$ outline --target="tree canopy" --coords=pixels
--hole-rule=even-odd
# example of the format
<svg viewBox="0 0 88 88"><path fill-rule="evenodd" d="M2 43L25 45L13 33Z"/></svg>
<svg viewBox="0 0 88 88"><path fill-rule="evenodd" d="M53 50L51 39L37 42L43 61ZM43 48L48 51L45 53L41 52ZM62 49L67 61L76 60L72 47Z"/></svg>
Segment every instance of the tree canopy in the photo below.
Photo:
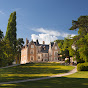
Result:
<svg viewBox="0 0 88 88"><path fill-rule="evenodd" d="M17 31L16 26L16 12L13 12L13 14L12 12L8 21L7 29L5 37L4 36L2 31L0 29L0 66L2 66L11 65L13 61L17 59L17 61L18 59L20 63L21 53L21 47L22 47L24 43L23 38L18 38L17 40L17 36L16 31Z"/></svg>
<svg viewBox="0 0 88 88"><path fill-rule="evenodd" d="M88 16L80 16L77 21L75 21L74 20L72 21L72 27L70 28L70 30L77 30L78 29L78 33L79 35L74 36L74 38L73 38L73 42L75 42L76 47L78 47L77 51L75 51L76 53L75 54L78 60L78 58L85 61L85 62L88 62ZM78 56L79 56L79 57Z"/></svg>
<svg viewBox="0 0 88 88"><path fill-rule="evenodd" d="M75 30L79 29L78 32L78 34L83 35L88 33L88 16L80 16L77 21L73 20L72 21L72 27L68 30Z"/></svg>

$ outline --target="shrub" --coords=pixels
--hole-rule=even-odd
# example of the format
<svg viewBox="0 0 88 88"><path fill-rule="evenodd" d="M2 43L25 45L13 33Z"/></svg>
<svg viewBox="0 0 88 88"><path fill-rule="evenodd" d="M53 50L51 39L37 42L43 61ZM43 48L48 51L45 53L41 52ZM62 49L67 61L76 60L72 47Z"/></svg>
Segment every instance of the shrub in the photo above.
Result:
<svg viewBox="0 0 88 88"><path fill-rule="evenodd" d="M79 63L77 66L77 70L80 71L88 71L88 63Z"/></svg>
<svg viewBox="0 0 88 88"><path fill-rule="evenodd" d="M64 61L66 62L64 63L69 63L69 59L68 59Z"/></svg>

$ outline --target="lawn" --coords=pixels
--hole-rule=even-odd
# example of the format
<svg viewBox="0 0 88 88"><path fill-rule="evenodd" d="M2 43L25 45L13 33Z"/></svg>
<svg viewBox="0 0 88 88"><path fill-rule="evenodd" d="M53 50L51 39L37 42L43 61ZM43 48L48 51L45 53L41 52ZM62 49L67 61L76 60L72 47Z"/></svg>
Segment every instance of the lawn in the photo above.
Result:
<svg viewBox="0 0 88 88"><path fill-rule="evenodd" d="M6 84L0 85L0 88L88 88L88 71L82 71L75 73L71 75L59 78L54 78L42 80L40 81L28 82L13 84Z"/></svg>
<svg viewBox="0 0 88 88"><path fill-rule="evenodd" d="M29 79L42 77L51 76L53 75L65 73L73 69L75 67L69 66L65 66L61 65L58 63L31 63L29 64L16 66L7 68L0 69L0 82L14 81L17 80Z"/></svg>

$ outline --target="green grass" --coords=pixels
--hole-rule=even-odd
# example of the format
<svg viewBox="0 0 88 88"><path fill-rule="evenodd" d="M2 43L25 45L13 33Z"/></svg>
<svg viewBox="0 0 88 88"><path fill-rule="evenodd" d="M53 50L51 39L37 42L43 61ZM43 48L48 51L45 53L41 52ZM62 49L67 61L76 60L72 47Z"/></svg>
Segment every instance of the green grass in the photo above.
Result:
<svg viewBox="0 0 88 88"><path fill-rule="evenodd" d="M50 76L54 75L59 74L65 73L73 69L75 67L69 66L63 66L58 63L29 63L31 64L21 65L13 67L6 68L0 69L0 82L4 82L11 81L20 80L27 79L36 78Z"/></svg>
<svg viewBox="0 0 88 88"><path fill-rule="evenodd" d="M88 71L82 71L75 73L71 75L59 78L53 78L39 81L29 82L20 83L14 84L6 84L0 85L0 88L88 88Z"/></svg>

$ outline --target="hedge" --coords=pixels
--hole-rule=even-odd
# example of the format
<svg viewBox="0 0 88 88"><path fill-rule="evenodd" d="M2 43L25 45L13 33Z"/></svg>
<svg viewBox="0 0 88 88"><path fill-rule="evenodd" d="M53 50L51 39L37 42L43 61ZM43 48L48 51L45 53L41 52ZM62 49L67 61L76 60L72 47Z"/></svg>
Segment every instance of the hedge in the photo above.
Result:
<svg viewBox="0 0 88 88"><path fill-rule="evenodd" d="M77 70L80 71L88 71L88 63L79 63L77 66Z"/></svg>

